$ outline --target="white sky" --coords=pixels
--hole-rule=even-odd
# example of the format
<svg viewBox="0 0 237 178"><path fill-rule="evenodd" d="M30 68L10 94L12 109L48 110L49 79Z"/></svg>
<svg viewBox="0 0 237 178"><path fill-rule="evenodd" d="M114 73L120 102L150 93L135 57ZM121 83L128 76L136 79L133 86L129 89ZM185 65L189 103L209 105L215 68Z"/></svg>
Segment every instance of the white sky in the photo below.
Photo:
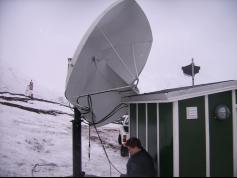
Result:
<svg viewBox="0 0 237 178"><path fill-rule="evenodd" d="M226 80L237 80L237 0L137 0L147 16L151 26L153 35L153 44L149 58L144 70L141 75L139 87L142 92L146 92L175 87L191 85L191 78L184 76L181 70L182 66L190 64L192 58L194 58L196 64L201 66L200 74L196 75L196 84L221 81ZM44 86L63 94L65 89L65 84L67 69L67 58L72 57L83 36L89 27L97 17L116 0L9 0L0 0L0 59L23 72Z"/></svg>

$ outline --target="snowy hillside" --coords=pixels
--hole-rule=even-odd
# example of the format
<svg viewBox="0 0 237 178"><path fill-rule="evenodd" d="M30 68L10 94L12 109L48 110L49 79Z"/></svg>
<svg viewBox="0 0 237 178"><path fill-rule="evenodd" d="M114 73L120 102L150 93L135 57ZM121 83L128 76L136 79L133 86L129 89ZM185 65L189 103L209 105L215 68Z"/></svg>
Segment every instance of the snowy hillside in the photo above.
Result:
<svg viewBox="0 0 237 178"><path fill-rule="evenodd" d="M35 176L72 176L72 125L71 121L73 118L71 109L59 104L42 100L33 100L23 95L18 95L10 93L0 93L0 177L7 176L24 176L28 177ZM91 137L91 159L88 158L88 126L84 124L82 129L83 159L83 171L90 175L103 176L110 176L109 166L98 139L94 130L92 130ZM114 165L122 172L125 174L127 158L121 158L119 151L119 146L117 142L118 130L118 125L112 124L99 128L99 130L102 138L105 143L109 156ZM119 176L119 173L112 169L112 176Z"/></svg>
<svg viewBox="0 0 237 178"><path fill-rule="evenodd" d="M35 97L48 99L51 100L57 101L65 104L68 103L65 98L64 96L60 96L60 94L56 93L56 92L42 86L36 81L28 76L24 75L22 72L15 68L14 68L8 64L9 63L3 62L0 58L0 92L9 92L16 93L25 94L26 88L30 81L33 80L34 84L34 90L33 92Z"/></svg>

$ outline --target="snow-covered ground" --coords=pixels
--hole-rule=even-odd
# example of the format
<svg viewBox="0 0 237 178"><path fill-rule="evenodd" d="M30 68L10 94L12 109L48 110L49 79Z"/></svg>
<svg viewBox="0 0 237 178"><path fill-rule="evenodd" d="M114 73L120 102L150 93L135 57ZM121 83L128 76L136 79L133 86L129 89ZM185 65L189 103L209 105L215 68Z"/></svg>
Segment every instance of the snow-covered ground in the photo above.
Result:
<svg viewBox="0 0 237 178"><path fill-rule="evenodd" d="M34 88L33 93L35 97L42 98L59 102L64 103L68 103L65 97L50 89L43 86L35 79L33 79L26 75L21 72L23 71L19 71L17 68L13 67L5 61L3 61L0 57L0 92L8 92L25 94L25 93L27 86L31 80L33 80L34 86Z"/></svg>
<svg viewBox="0 0 237 178"><path fill-rule="evenodd" d="M70 108L55 104L42 101L29 100L28 102L22 101L7 100L2 96L9 97L15 97L24 98L24 96L13 95L9 94L0 94L0 105L0 177L7 176L15 176L20 177L24 176L29 177L33 176L37 177L42 176L72 176L72 123L73 117L69 115L73 113ZM105 176L110 176L110 168L102 148L94 130L92 128L91 139L91 159L88 158L88 125L83 125L82 130L82 145L83 149L82 154L83 171L88 175ZM126 168L127 158L121 158L119 150L119 146L117 142L117 138L119 130L119 126L115 124L110 124L98 129L101 136L104 142L110 158L113 163L122 173L126 173ZM40 114L15 107L4 105L2 103L9 103L26 107L38 109L46 111L51 110L59 111L69 114L58 114L56 116L47 114ZM119 176L119 173L112 169L112 176Z"/></svg>
<svg viewBox="0 0 237 178"><path fill-rule="evenodd" d="M51 101L45 102L47 101L46 99L44 103L43 101L45 100L35 98L31 99L30 97L22 96L24 95L19 95L8 93L1 93L0 91L0 102L9 102L10 100L10 103L26 107L37 109L45 110L49 110L53 108L55 111L59 111L60 112L64 111L65 113L72 114L72 112L70 108L66 106L61 104L62 103L56 103Z"/></svg>

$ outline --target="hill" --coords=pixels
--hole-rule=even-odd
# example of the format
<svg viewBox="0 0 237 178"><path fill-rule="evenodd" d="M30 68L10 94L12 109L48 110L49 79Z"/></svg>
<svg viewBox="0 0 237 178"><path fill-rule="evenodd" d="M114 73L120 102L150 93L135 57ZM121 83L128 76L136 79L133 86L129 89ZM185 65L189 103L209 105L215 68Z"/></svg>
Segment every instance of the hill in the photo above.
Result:
<svg viewBox="0 0 237 178"><path fill-rule="evenodd" d="M21 94L6 92L1 92L0 97L0 177L9 176L25 177L38 176L57 176L62 177L72 175L72 125L73 113L70 108L59 103L37 98L31 99ZM91 159L88 158L89 151L88 146L89 138L87 125L83 125L82 129L83 161L83 171L90 175L103 176L110 176L109 171L109 165L103 152L102 148L94 130L92 130L91 137ZM127 158L120 158L119 147L117 142L118 130L118 125L114 124L109 124L109 125L99 128L99 132L104 142L111 160L118 169L124 173L126 169ZM119 176L119 173L112 169L112 176Z"/></svg>

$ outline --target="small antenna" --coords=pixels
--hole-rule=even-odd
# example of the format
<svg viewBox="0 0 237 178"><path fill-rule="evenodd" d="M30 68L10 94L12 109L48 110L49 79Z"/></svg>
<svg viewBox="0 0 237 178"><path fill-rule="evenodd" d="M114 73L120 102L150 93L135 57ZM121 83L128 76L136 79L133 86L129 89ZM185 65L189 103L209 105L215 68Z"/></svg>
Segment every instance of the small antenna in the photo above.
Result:
<svg viewBox="0 0 237 178"><path fill-rule="evenodd" d="M195 84L195 79L194 79L196 74L198 74L201 68L200 66L195 66L193 57L192 60L192 61L190 65L182 67L183 73L188 76L191 76L192 78L192 86L196 85Z"/></svg>

